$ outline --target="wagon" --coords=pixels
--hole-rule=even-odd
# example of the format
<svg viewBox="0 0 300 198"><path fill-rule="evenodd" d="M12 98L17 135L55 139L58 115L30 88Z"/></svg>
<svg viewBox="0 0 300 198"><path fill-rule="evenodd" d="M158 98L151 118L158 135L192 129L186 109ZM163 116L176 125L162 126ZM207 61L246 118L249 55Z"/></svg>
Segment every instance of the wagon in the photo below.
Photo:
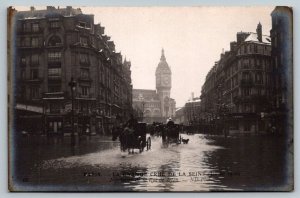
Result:
<svg viewBox="0 0 300 198"><path fill-rule="evenodd" d="M162 133L162 137L163 143L168 143L168 144L172 143L181 144L181 137L179 131L180 133L180 126L176 124L169 126L165 125L164 129Z"/></svg>
<svg viewBox="0 0 300 198"><path fill-rule="evenodd" d="M146 138L146 131L147 133L146 127L146 123L140 123L137 123L133 129L126 127L125 128L113 133L113 140L115 140L117 136L119 136L120 144L121 151L126 151L127 149L129 153L133 153L135 148L139 150L139 152L143 152L146 147L147 151L151 149L151 139L150 137Z"/></svg>

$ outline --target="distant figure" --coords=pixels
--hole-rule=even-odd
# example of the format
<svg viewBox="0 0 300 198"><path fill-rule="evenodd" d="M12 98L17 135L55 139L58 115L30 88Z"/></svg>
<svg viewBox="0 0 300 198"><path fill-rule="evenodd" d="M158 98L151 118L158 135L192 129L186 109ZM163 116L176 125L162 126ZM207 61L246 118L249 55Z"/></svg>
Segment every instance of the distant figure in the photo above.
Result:
<svg viewBox="0 0 300 198"><path fill-rule="evenodd" d="M137 121L131 113L130 117L131 118L127 121L126 126L130 128L134 128L136 126L137 122Z"/></svg>
<svg viewBox="0 0 300 198"><path fill-rule="evenodd" d="M169 128L174 126L174 122L170 117L167 121L167 127L169 127Z"/></svg>

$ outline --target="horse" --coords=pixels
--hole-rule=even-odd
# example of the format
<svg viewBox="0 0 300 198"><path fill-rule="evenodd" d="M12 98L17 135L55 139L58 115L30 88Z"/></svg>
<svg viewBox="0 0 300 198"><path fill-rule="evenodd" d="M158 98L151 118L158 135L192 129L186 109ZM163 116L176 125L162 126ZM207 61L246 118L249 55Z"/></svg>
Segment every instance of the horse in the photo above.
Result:
<svg viewBox="0 0 300 198"><path fill-rule="evenodd" d="M136 148L140 149L140 153L143 149L141 143L142 143L142 139L141 136L136 136L134 133L134 129L130 129L129 127L125 127L122 131L122 129L117 129L113 130L113 134L112 139L114 141L119 137L121 151L126 152L124 151L128 150L128 153L133 153L135 148Z"/></svg>

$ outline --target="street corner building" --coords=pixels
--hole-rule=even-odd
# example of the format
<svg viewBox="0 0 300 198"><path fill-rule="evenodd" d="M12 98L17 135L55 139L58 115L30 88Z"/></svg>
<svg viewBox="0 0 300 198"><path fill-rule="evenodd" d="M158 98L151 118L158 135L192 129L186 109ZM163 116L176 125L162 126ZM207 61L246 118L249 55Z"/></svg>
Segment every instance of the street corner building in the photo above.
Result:
<svg viewBox="0 0 300 198"><path fill-rule="evenodd" d="M236 36L237 40L230 42L230 50L222 53L219 60L213 66L206 76L205 82L202 87L201 94L201 104L199 110L199 123L205 128L207 133L243 134L266 133L270 133L274 132L292 137L293 126L293 122L292 63L293 54L292 51L292 20L291 11L289 8L280 6L275 8L271 14L272 20L272 28L270 32L271 36L261 34L263 26L259 21L255 32L237 32Z"/></svg>
<svg viewBox="0 0 300 198"><path fill-rule="evenodd" d="M70 6L63 8L48 6L45 10L36 10L33 6L27 11L19 11L9 8L10 20L8 26L10 47L14 49L9 56L10 65L9 78L10 82L9 93L13 100L10 105L14 129L17 135L23 131L27 133L50 135L67 135L71 133L72 113L74 118L75 134L87 133L92 134L105 134L109 133L115 119L127 120L132 110L131 62L123 60L121 53L115 52L115 43L109 39L111 38L103 33L105 28L98 24L94 24L94 15L82 13L80 8L75 9ZM73 86L69 86L72 80Z"/></svg>
<svg viewBox="0 0 300 198"><path fill-rule="evenodd" d="M156 69L155 75L156 81L156 90L138 89L133 89L133 107L137 116L141 120L147 123L160 122L165 123L168 118L174 118L175 112L176 103L174 99L170 97L172 85L171 81L172 75L171 69L168 64L164 52L163 48L161 56L160 61Z"/></svg>

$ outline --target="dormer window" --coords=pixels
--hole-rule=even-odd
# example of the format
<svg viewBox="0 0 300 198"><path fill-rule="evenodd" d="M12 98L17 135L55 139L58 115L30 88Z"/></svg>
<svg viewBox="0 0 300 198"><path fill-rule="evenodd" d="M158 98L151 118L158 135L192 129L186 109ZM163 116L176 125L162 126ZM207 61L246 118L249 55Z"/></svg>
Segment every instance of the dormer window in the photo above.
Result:
<svg viewBox="0 0 300 198"><path fill-rule="evenodd" d="M82 27L86 27L86 23L84 22L79 22L78 25Z"/></svg>

